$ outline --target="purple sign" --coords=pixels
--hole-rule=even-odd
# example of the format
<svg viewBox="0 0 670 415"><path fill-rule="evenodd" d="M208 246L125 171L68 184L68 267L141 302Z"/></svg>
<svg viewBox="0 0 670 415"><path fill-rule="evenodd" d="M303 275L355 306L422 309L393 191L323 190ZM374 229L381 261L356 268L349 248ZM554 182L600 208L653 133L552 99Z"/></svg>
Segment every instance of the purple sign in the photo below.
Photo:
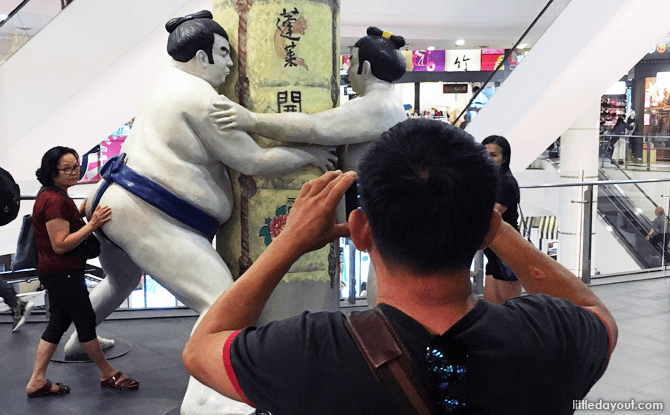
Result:
<svg viewBox="0 0 670 415"><path fill-rule="evenodd" d="M445 71L445 50L415 50L412 57L413 67L413 71Z"/></svg>

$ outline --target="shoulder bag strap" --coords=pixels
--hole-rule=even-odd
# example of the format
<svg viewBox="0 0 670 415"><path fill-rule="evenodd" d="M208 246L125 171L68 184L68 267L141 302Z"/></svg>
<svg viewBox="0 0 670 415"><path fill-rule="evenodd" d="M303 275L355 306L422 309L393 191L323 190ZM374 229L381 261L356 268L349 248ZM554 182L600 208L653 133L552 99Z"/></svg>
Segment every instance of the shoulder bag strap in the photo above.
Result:
<svg viewBox="0 0 670 415"><path fill-rule="evenodd" d="M380 383L385 385L399 405L405 409L403 413L423 415L431 415L429 394L419 380L410 363L410 356L403 346L389 322L379 308L362 312L354 312L345 320L345 324L371 370Z"/></svg>

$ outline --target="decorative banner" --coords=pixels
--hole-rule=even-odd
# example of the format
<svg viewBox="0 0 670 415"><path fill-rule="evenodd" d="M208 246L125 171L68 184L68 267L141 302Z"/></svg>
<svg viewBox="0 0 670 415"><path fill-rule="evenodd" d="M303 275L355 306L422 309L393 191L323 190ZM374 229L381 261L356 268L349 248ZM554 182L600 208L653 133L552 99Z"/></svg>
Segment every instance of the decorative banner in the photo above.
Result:
<svg viewBox="0 0 670 415"><path fill-rule="evenodd" d="M340 51L338 30L339 0L292 0L282 1L250 0L213 0L213 16L228 33L235 65L222 89L226 96L255 112L274 113L295 112L314 113L337 107L340 94ZM304 183L320 176L322 172L314 166L306 166L281 177L250 177L231 170L234 199L233 215L217 235L217 249L236 279L258 258L282 228L286 215ZM319 250L304 255L291 268L273 294L264 311L260 323L297 314L304 310L333 310L339 308L339 249L334 243ZM253 136L261 147L290 146L290 143L279 143L264 137Z"/></svg>
<svg viewBox="0 0 670 415"><path fill-rule="evenodd" d="M481 71L494 71L497 66L504 60L505 49L481 49ZM501 66L501 70L503 70L505 66Z"/></svg>
<svg viewBox="0 0 670 415"><path fill-rule="evenodd" d="M480 49L476 49L472 50L446 50L446 71L452 72L465 71L481 71L481 53Z"/></svg>
<svg viewBox="0 0 670 415"><path fill-rule="evenodd" d="M413 71L445 71L445 50L417 50L413 52L412 61L413 67Z"/></svg>
<svg viewBox="0 0 670 415"><path fill-rule="evenodd" d="M121 148L127 136L121 136L111 135L91 150L82 156L82 160L80 162L82 174L79 183L94 183L101 180L100 171L104 164L112 157L120 154Z"/></svg>

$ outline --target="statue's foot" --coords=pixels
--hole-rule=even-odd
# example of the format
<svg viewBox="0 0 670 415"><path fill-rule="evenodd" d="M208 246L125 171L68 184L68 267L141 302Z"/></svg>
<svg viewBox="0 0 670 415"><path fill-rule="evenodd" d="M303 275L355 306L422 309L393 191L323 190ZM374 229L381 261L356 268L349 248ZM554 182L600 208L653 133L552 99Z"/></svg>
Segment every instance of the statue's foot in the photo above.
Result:
<svg viewBox="0 0 670 415"><path fill-rule="evenodd" d="M77 333L75 331L67 342L64 347L65 356L69 357L79 355L85 353L77 337ZM115 345L115 340L97 336L101 349L106 349L111 347Z"/></svg>
<svg viewBox="0 0 670 415"><path fill-rule="evenodd" d="M180 408L180 415L253 415L257 411L253 407L226 397L207 387L191 377L189 381L189 384Z"/></svg>

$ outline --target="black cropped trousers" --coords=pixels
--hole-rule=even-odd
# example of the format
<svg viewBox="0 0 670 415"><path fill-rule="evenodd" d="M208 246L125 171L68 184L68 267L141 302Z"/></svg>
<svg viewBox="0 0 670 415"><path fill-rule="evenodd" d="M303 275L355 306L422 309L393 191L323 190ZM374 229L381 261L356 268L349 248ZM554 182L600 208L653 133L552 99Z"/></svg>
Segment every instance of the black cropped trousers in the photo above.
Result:
<svg viewBox="0 0 670 415"><path fill-rule="evenodd" d="M43 340L57 345L73 321L78 333L78 338L81 343L90 341L96 338L96 318L85 282L84 269L52 274L39 274L39 280L48 292L50 305L49 309L50 315L49 322L42 336Z"/></svg>

